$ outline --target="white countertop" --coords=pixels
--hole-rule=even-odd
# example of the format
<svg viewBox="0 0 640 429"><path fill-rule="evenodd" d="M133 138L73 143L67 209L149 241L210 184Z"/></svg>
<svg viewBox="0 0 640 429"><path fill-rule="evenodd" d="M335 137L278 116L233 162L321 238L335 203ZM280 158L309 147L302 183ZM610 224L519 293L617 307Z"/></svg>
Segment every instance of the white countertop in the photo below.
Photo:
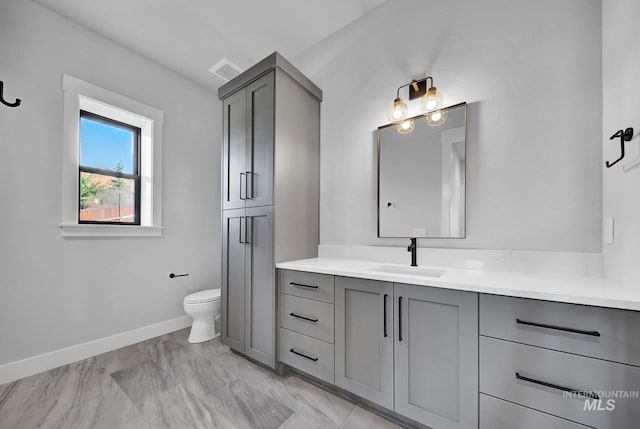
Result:
<svg viewBox="0 0 640 429"><path fill-rule="evenodd" d="M278 263L276 268L392 282L412 284L500 295L544 300L640 311L640 290L630 289L612 281L601 278L570 276L547 276L531 274L464 269L455 269L443 267L418 267L422 269L433 269L446 271L439 277L428 277L405 274L387 273L374 270L380 267L409 267L406 265L343 259L315 258L288 262Z"/></svg>

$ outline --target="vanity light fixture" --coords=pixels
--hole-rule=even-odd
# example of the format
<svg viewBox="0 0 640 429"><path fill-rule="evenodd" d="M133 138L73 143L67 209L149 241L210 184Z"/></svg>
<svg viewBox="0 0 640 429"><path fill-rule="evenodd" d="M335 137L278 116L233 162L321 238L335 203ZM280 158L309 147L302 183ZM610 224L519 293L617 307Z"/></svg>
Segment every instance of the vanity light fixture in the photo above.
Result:
<svg viewBox="0 0 640 429"><path fill-rule="evenodd" d="M427 122L429 126L437 126L445 123L447 116L447 110L436 110L425 115L426 122Z"/></svg>
<svg viewBox="0 0 640 429"><path fill-rule="evenodd" d="M400 89L409 86L409 100L412 100L426 94L426 79L418 81L414 80L411 82L401 86L397 89L397 93L393 103L387 111L387 116L389 121L394 124L401 124L408 115L408 107L399 94Z"/></svg>
<svg viewBox="0 0 640 429"><path fill-rule="evenodd" d="M415 119L411 118L407 119L396 125L396 128L399 133L409 133L413 131L415 127Z"/></svg>
<svg viewBox="0 0 640 429"><path fill-rule="evenodd" d="M433 84L433 78L428 76L425 80L425 87L426 85L426 81L431 80L431 86L427 89L425 94L422 97L420 101L420 105L423 112L427 113L433 111L442 107L443 103L443 97L442 95Z"/></svg>
<svg viewBox="0 0 640 429"><path fill-rule="evenodd" d="M387 117L391 123L400 123L407 117L408 113L408 107L398 95L391 106L389 108L387 112Z"/></svg>
<svg viewBox="0 0 640 429"><path fill-rule="evenodd" d="M424 79L411 81L411 82L401 86L397 90L396 97L387 111L387 115L388 119L391 123L396 125L398 132L405 133L409 133L414 129L415 121L410 121L406 120L408 113L408 106L400 96L400 90L405 87L409 86L409 100L420 98L420 106L423 113L428 114L441 108L443 104L443 96L434 85L433 78L429 76ZM442 112L440 115L428 116L426 118L429 125L438 125L442 123L446 120L446 112Z"/></svg>

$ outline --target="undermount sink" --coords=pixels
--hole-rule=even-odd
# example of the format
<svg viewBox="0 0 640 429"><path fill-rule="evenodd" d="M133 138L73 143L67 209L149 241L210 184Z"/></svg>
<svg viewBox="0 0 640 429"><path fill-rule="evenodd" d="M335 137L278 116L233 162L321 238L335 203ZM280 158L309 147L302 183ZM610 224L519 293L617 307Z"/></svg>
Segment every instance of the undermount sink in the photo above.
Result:
<svg viewBox="0 0 640 429"><path fill-rule="evenodd" d="M435 269L405 266L382 265L371 269L371 271L394 274L400 274L416 276L428 277L437 278L442 276L446 271L441 269Z"/></svg>

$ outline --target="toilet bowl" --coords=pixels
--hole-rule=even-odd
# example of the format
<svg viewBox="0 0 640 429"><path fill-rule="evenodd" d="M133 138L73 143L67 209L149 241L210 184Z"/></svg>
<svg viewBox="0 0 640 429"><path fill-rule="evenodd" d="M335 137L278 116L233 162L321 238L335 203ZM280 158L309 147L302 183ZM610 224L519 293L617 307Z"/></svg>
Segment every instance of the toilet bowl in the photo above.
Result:
<svg viewBox="0 0 640 429"><path fill-rule="evenodd" d="M198 343L210 340L220 335L216 330L215 325L215 320L219 319L221 311L221 300L220 289L209 289L187 295L184 299L183 306L185 311L193 320L192 325L188 339L189 343Z"/></svg>

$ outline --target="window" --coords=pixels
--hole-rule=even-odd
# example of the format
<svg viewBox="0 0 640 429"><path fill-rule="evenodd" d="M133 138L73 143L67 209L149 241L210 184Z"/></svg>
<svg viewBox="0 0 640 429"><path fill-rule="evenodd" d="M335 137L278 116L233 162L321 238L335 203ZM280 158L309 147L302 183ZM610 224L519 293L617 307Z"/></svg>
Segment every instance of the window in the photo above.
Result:
<svg viewBox="0 0 640 429"><path fill-rule="evenodd" d="M63 204L61 228L62 236L79 237L130 236L161 236L162 133L163 113L159 110L105 89L63 74L64 106L63 167Z"/></svg>
<svg viewBox="0 0 640 429"><path fill-rule="evenodd" d="M140 128L81 110L80 115L79 144L79 223L140 224Z"/></svg>

